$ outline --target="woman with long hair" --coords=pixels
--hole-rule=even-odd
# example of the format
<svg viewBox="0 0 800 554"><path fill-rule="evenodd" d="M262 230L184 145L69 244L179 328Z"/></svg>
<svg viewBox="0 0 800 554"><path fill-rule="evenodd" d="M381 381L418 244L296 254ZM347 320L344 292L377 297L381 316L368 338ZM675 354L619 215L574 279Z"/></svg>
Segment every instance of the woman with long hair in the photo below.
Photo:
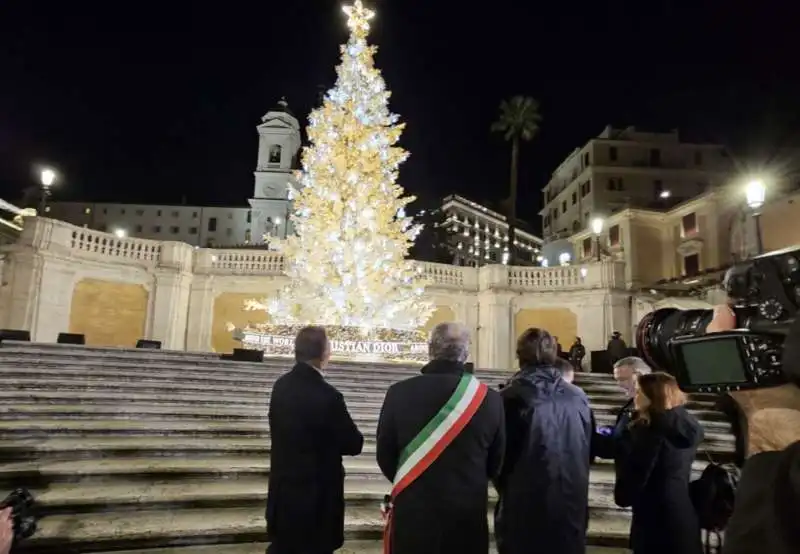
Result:
<svg viewBox="0 0 800 554"><path fill-rule="evenodd" d="M703 435L702 427L686 408L686 398L674 377L666 373L657 372L638 377L635 401L636 414L625 437L621 441L616 463L615 502L622 507L632 507L633 516L630 534L630 546L635 554L702 554L702 546L699 523L689 495L691 467Z"/></svg>

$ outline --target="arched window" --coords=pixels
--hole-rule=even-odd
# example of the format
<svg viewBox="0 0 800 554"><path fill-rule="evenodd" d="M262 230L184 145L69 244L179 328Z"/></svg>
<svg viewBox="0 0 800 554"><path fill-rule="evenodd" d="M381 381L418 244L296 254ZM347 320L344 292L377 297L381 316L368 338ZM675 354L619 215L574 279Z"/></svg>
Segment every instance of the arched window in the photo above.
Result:
<svg viewBox="0 0 800 554"><path fill-rule="evenodd" d="M279 164L281 161L281 155L282 147L279 145L271 145L269 152L269 164Z"/></svg>

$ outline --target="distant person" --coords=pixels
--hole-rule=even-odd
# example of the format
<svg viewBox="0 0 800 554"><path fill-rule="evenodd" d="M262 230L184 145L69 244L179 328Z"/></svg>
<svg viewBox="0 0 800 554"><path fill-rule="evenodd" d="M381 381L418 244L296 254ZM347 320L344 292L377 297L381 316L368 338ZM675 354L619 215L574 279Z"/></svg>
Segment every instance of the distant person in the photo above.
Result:
<svg viewBox="0 0 800 554"><path fill-rule="evenodd" d="M607 348L608 353L612 365L627 355L627 346L621 335L617 330L612 335L608 343Z"/></svg>
<svg viewBox="0 0 800 554"><path fill-rule="evenodd" d="M617 453L614 498L619 507L631 507L633 514L630 535L630 547L634 554L703 554L703 549L698 518L689 493L689 487L692 465L696 457L697 449L703 438L703 430L696 418L685 409L686 397L679 389L676 379L667 373L657 372L639 376L635 399L636 417L630 424L630 440L621 443L625 451Z"/></svg>
<svg viewBox="0 0 800 554"><path fill-rule="evenodd" d="M560 358L564 358L564 352L561 344L558 337L557 336L553 336L553 340L555 341L557 349L557 357Z"/></svg>
<svg viewBox="0 0 800 554"><path fill-rule="evenodd" d="M295 341L295 366L276 381L273 387L269 409L269 424L271 440L269 486L266 515L270 554L330 554L342 546L344 525L344 471L341 456L361 454L364 439L352 420L341 393L325 381L323 373L330 358L330 345L323 327L305 327L299 331Z"/></svg>
<svg viewBox="0 0 800 554"><path fill-rule="evenodd" d="M394 483L385 538L390 554L487 554L489 550L489 534L487 522L488 484L500 471L505 444L505 430L501 397L464 370L469 350L469 333L461 324L443 323L433 328L429 348L431 361L421 369L421 374L392 385L386 394L377 430L377 461L385 477Z"/></svg>
<svg viewBox="0 0 800 554"><path fill-rule="evenodd" d="M586 350L582 343L581 337L576 337L576 338L569 351L569 360L575 370L582 371L582 362L586 354Z"/></svg>
<svg viewBox="0 0 800 554"><path fill-rule="evenodd" d="M554 367L558 370L561 375L562 379L568 383L572 384L574 382L575 374L575 369L569 361L560 358L555 361Z"/></svg>
<svg viewBox="0 0 800 554"><path fill-rule="evenodd" d="M608 459L615 459L616 444L624 437L635 412L634 401L636 394L636 381L642 375L651 374L651 369L643 359L636 357L626 357L617 361L614 367L614 378L627 395L627 402L619 409L614 425L600 427L593 443L593 454L599 458Z"/></svg>
<svg viewBox="0 0 800 554"><path fill-rule="evenodd" d="M524 332L517 342L517 355L521 370L501 393L505 407L507 447L503 469L495 483L500 498L495 511L495 532L499 554L584 554L588 521L588 496L593 426L588 399L585 393L562 377L555 339L546 330L531 328Z"/></svg>

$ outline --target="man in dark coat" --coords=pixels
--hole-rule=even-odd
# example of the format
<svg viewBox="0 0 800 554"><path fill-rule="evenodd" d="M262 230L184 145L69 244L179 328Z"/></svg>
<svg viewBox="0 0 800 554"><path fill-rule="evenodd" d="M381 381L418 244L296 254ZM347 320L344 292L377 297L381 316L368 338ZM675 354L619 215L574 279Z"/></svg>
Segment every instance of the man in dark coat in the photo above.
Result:
<svg viewBox="0 0 800 554"><path fill-rule="evenodd" d="M608 343L607 350L611 363L614 364L627 355L627 346L621 335L618 331L615 331Z"/></svg>
<svg viewBox="0 0 800 554"><path fill-rule="evenodd" d="M394 500L391 542L391 554L488 554L489 538L487 517L488 485L500 470L505 441L502 403L497 392L489 390L473 417L428 469ZM421 375L396 383L388 390L381 412L377 433L377 461L386 478L393 481L397 472L401 453L449 400L465 371L464 365L469 349L469 335L462 325L446 323L438 326L432 332L430 344L431 362L421 369Z"/></svg>
<svg viewBox="0 0 800 554"><path fill-rule="evenodd" d="M341 393L325 381L323 373L330 355L330 347L324 329L320 327L306 327L298 333L295 343L296 366L276 381L272 391L269 413L271 443L269 488L266 515L270 554L330 554L342 546L344 523L344 470L341 456L361 454L364 439L350 416Z"/></svg>
<svg viewBox="0 0 800 554"><path fill-rule="evenodd" d="M507 446L503 469L496 483L500 498L495 513L495 530L499 554L584 554L588 519L588 497L592 434L592 418L587 396L577 387L564 380L557 368L557 345L548 331L532 328L523 333L516 348L521 370L501 393L505 407Z"/></svg>
<svg viewBox="0 0 800 554"><path fill-rule="evenodd" d="M569 353L569 360L573 367L578 371L582 371L582 361L586 354L586 350L582 343L581 337L576 337L575 341L570 348Z"/></svg>
<svg viewBox="0 0 800 554"><path fill-rule="evenodd" d="M604 459L614 459L619 441L623 439L634 415L634 399L636 392L636 382L639 376L651 373L651 369L643 359L631 356L622 358L615 363L613 371L615 380L626 393L627 401L619 410L614 425L599 427L593 439L592 446L593 456Z"/></svg>

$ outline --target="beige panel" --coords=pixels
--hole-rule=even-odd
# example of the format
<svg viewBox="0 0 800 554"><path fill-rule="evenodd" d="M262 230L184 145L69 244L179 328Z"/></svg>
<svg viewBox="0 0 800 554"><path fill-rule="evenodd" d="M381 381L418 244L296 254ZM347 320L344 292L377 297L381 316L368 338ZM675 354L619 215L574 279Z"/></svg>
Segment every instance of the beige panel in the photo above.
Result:
<svg viewBox="0 0 800 554"><path fill-rule="evenodd" d="M789 199L766 205L763 214L760 219L764 251L770 251L800 245L800 201Z"/></svg>
<svg viewBox="0 0 800 554"><path fill-rule="evenodd" d="M426 323L421 329L424 333L428 334L437 324L448 322L456 322L454 311L448 306L438 306Z"/></svg>
<svg viewBox="0 0 800 554"><path fill-rule="evenodd" d="M223 293L215 298L213 309L211 340L211 348L213 352L230 353L235 348L240 347L241 343L233 339L232 333L228 327L229 323L238 328L243 328L251 325L267 323L270 315L263 311L245 311L244 307L247 300L264 298L270 296L264 293L260 294L246 293Z"/></svg>
<svg viewBox="0 0 800 554"><path fill-rule="evenodd" d="M515 337L519 337L526 330L533 327L547 330L551 335L556 336L564 349L569 348L577 336L577 316L570 310L566 308L551 308L547 309L522 309L515 315Z"/></svg>
<svg viewBox="0 0 800 554"><path fill-rule="evenodd" d="M69 332L84 334L86 338L86 344L93 346L109 346L134 347L137 341L144 337L148 303L148 293L143 285L121 283L94 279L82 279L75 287L72 297L69 325Z"/></svg>

